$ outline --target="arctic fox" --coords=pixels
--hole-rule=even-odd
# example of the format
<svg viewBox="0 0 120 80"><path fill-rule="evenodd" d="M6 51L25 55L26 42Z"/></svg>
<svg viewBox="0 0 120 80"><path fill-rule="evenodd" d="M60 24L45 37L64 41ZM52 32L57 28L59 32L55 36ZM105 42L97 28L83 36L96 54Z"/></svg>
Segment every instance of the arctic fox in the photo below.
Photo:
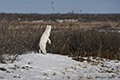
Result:
<svg viewBox="0 0 120 80"><path fill-rule="evenodd" d="M51 25L47 25L46 29L42 35L40 39L39 46L40 49L39 50L40 55L41 53L46 54L46 43L49 42L47 43L51 44L51 40L49 38L51 30Z"/></svg>

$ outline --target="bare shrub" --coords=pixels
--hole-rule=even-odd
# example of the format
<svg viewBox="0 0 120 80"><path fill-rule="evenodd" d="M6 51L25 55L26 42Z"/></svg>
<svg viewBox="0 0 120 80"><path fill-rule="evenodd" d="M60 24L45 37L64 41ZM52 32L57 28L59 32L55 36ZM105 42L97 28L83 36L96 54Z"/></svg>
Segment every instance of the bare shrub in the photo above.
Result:
<svg viewBox="0 0 120 80"><path fill-rule="evenodd" d="M12 29L14 30L4 29L0 32L1 33L0 36L0 45L1 43L0 48L0 54L21 54L25 52L30 50L34 50L39 49L38 45L40 36L42 33L42 29L22 29L16 30Z"/></svg>
<svg viewBox="0 0 120 80"><path fill-rule="evenodd" d="M107 34L104 32L99 32L95 30L86 30L86 31L79 29L75 30L64 30L60 32L54 33L56 32L52 32L51 35L51 39L53 43L47 47L48 51L49 52L61 54L68 55L73 54L75 56L97 56L107 58L114 59L118 59L119 56L117 56L117 52L119 51L120 43L120 38L119 33L107 33Z"/></svg>

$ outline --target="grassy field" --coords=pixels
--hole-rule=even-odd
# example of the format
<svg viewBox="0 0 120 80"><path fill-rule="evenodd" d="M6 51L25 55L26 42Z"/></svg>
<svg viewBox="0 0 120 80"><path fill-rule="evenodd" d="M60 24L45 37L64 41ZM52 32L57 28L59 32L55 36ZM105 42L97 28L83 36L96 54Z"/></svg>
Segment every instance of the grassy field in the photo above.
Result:
<svg viewBox="0 0 120 80"><path fill-rule="evenodd" d="M9 54L22 54L27 51L38 51L39 47L38 45L40 37L45 29L46 25L52 25L52 29L50 39L52 40L52 44L51 45L47 45L47 52L49 52L55 54L61 54L65 55L74 56L75 60L79 60L79 56L87 56L102 57L112 59L120 59L120 14L80 14L82 15L74 14L26 14L9 14L1 13L0 16L0 53L1 55L6 53ZM64 20L61 22L56 20Z"/></svg>

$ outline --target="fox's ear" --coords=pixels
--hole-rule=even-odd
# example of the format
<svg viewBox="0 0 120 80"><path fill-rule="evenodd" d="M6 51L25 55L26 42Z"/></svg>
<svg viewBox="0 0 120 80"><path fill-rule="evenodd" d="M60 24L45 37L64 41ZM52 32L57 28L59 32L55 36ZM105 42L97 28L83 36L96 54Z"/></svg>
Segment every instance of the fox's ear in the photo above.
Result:
<svg viewBox="0 0 120 80"><path fill-rule="evenodd" d="M51 27L51 25L47 25L47 27Z"/></svg>

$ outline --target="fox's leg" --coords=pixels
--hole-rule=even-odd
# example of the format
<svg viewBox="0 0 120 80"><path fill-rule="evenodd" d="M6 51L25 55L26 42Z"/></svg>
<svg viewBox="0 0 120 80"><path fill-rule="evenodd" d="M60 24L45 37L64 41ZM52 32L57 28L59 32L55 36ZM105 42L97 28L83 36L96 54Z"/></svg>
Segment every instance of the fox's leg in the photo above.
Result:
<svg viewBox="0 0 120 80"><path fill-rule="evenodd" d="M42 51L45 55L46 53L46 49L43 49L43 51Z"/></svg>
<svg viewBox="0 0 120 80"><path fill-rule="evenodd" d="M44 54L46 54L46 50L44 48L42 52ZM41 54L41 49L39 49L39 54Z"/></svg>
<svg viewBox="0 0 120 80"><path fill-rule="evenodd" d="M41 49L39 49L39 54L41 54Z"/></svg>
<svg viewBox="0 0 120 80"><path fill-rule="evenodd" d="M44 44L42 44L40 48L42 50L39 50L43 52L42 53L46 54L46 43ZM40 53L41 53L41 52L40 51Z"/></svg>
<svg viewBox="0 0 120 80"><path fill-rule="evenodd" d="M51 41L48 37L48 40L47 40L50 45L51 43Z"/></svg>

